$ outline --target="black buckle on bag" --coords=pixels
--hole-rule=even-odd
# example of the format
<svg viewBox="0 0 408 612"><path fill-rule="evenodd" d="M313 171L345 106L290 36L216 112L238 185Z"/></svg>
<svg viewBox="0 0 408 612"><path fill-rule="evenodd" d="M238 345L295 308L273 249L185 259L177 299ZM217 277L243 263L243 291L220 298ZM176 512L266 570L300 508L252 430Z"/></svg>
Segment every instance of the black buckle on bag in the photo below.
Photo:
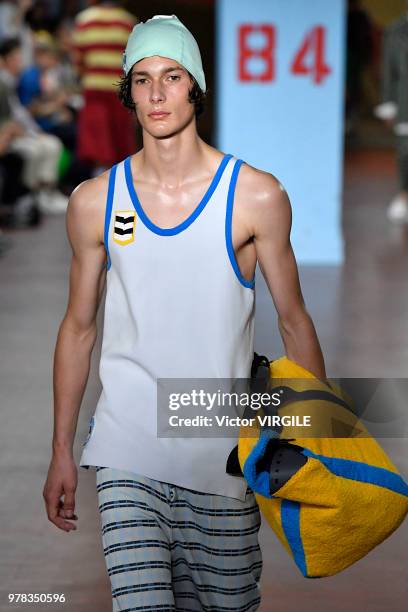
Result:
<svg viewBox="0 0 408 612"><path fill-rule="evenodd" d="M266 356L257 354L255 351L251 367L250 392L261 392L265 390L269 384L270 368L270 361ZM226 465L226 471L229 475L244 477L239 463L238 454L238 445L236 445L229 454Z"/></svg>
<svg viewBox="0 0 408 612"><path fill-rule="evenodd" d="M258 355L255 351L251 367L251 381L254 379L265 378L269 378L269 372L270 362L268 358L263 355Z"/></svg>

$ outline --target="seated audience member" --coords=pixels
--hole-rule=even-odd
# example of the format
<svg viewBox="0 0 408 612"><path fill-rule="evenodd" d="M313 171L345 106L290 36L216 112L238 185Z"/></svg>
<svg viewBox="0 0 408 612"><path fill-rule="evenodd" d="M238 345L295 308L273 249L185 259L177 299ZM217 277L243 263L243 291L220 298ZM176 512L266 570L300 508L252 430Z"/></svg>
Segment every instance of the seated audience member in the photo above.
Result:
<svg viewBox="0 0 408 612"><path fill-rule="evenodd" d="M35 225L39 223L41 216L40 211L34 197L23 181L24 160L19 153L8 151L14 139L22 134L22 127L16 122L10 119L11 115L7 89L4 83L0 80L0 227L21 227Z"/></svg>
<svg viewBox="0 0 408 612"><path fill-rule="evenodd" d="M21 43L22 59L23 67L28 66L32 63L33 57L33 43L32 30L27 18L34 6L33 0L0 0L0 43L9 38L14 37L18 39Z"/></svg>
<svg viewBox="0 0 408 612"><path fill-rule="evenodd" d="M0 44L0 58L1 64L0 79L8 101L9 115L6 119L14 122L18 127L18 132L14 134L7 148L7 152L18 152L24 160L23 182L35 195L41 210L48 213L54 213L65 212L69 200L57 188L59 162L63 146L59 138L41 130L28 111L20 102L16 93L16 81L22 69L20 43L16 38L7 40Z"/></svg>
<svg viewBox="0 0 408 612"><path fill-rule="evenodd" d="M61 62L59 50L51 34L45 31L41 31L34 34L34 64L22 71L17 86L17 93L22 104L27 107L31 114L39 125L45 132L53 134L60 138L66 148L73 152L76 148L76 135L75 110L71 105L70 100L72 93L68 88L69 84L65 80L66 72Z"/></svg>

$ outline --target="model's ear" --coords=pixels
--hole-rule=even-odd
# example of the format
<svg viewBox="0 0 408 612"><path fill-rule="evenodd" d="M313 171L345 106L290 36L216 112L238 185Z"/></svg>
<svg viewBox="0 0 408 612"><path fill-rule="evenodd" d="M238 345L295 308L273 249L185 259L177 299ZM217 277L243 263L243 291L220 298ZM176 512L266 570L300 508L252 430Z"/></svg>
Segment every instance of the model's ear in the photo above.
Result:
<svg viewBox="0 0 408 612"><path fill-rule="evenodd" d="M226 465L226 473L235 476L242 476L243 478L243 473L241 469L238 457L238 445L236 445L229 454Z"/></svg>

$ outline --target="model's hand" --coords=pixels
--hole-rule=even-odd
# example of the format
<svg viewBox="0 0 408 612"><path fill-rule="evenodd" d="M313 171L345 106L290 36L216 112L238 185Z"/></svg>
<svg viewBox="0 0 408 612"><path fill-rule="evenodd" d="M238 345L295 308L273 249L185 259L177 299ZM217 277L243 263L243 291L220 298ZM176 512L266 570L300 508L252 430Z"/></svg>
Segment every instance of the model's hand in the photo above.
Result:
<svg viewBox="0 0 408 612"><path fill-rule="evenodd" d="M77 485L77 469L72 456L68 455L54 456L51 461L43 491L47 514L50 521L55 524L58 528L68 532L77 528L73 522L65 519L76 520L78 517L74 514L75 506L75 493Z"/></svg>

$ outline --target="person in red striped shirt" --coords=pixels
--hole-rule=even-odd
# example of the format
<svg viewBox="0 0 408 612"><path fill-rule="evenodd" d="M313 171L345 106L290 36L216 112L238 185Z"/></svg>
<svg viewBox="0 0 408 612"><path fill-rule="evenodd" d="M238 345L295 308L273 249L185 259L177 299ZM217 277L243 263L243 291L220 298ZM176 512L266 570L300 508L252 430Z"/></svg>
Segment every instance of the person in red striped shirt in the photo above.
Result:
<svg viewBox="0 0 408 612"><path fill-rule="evenodd" d="M93 169L93 174L97 174L133 153L136 147L134 117L121 104L117 95L117 83L122 75L122 55L129 35L137 21L135 17L120 6L120 2L111 1L97 1L77 15L73 35L74 56L81 78L84 96L84 105L78 117L78 158L90 164Z"/></svg>

